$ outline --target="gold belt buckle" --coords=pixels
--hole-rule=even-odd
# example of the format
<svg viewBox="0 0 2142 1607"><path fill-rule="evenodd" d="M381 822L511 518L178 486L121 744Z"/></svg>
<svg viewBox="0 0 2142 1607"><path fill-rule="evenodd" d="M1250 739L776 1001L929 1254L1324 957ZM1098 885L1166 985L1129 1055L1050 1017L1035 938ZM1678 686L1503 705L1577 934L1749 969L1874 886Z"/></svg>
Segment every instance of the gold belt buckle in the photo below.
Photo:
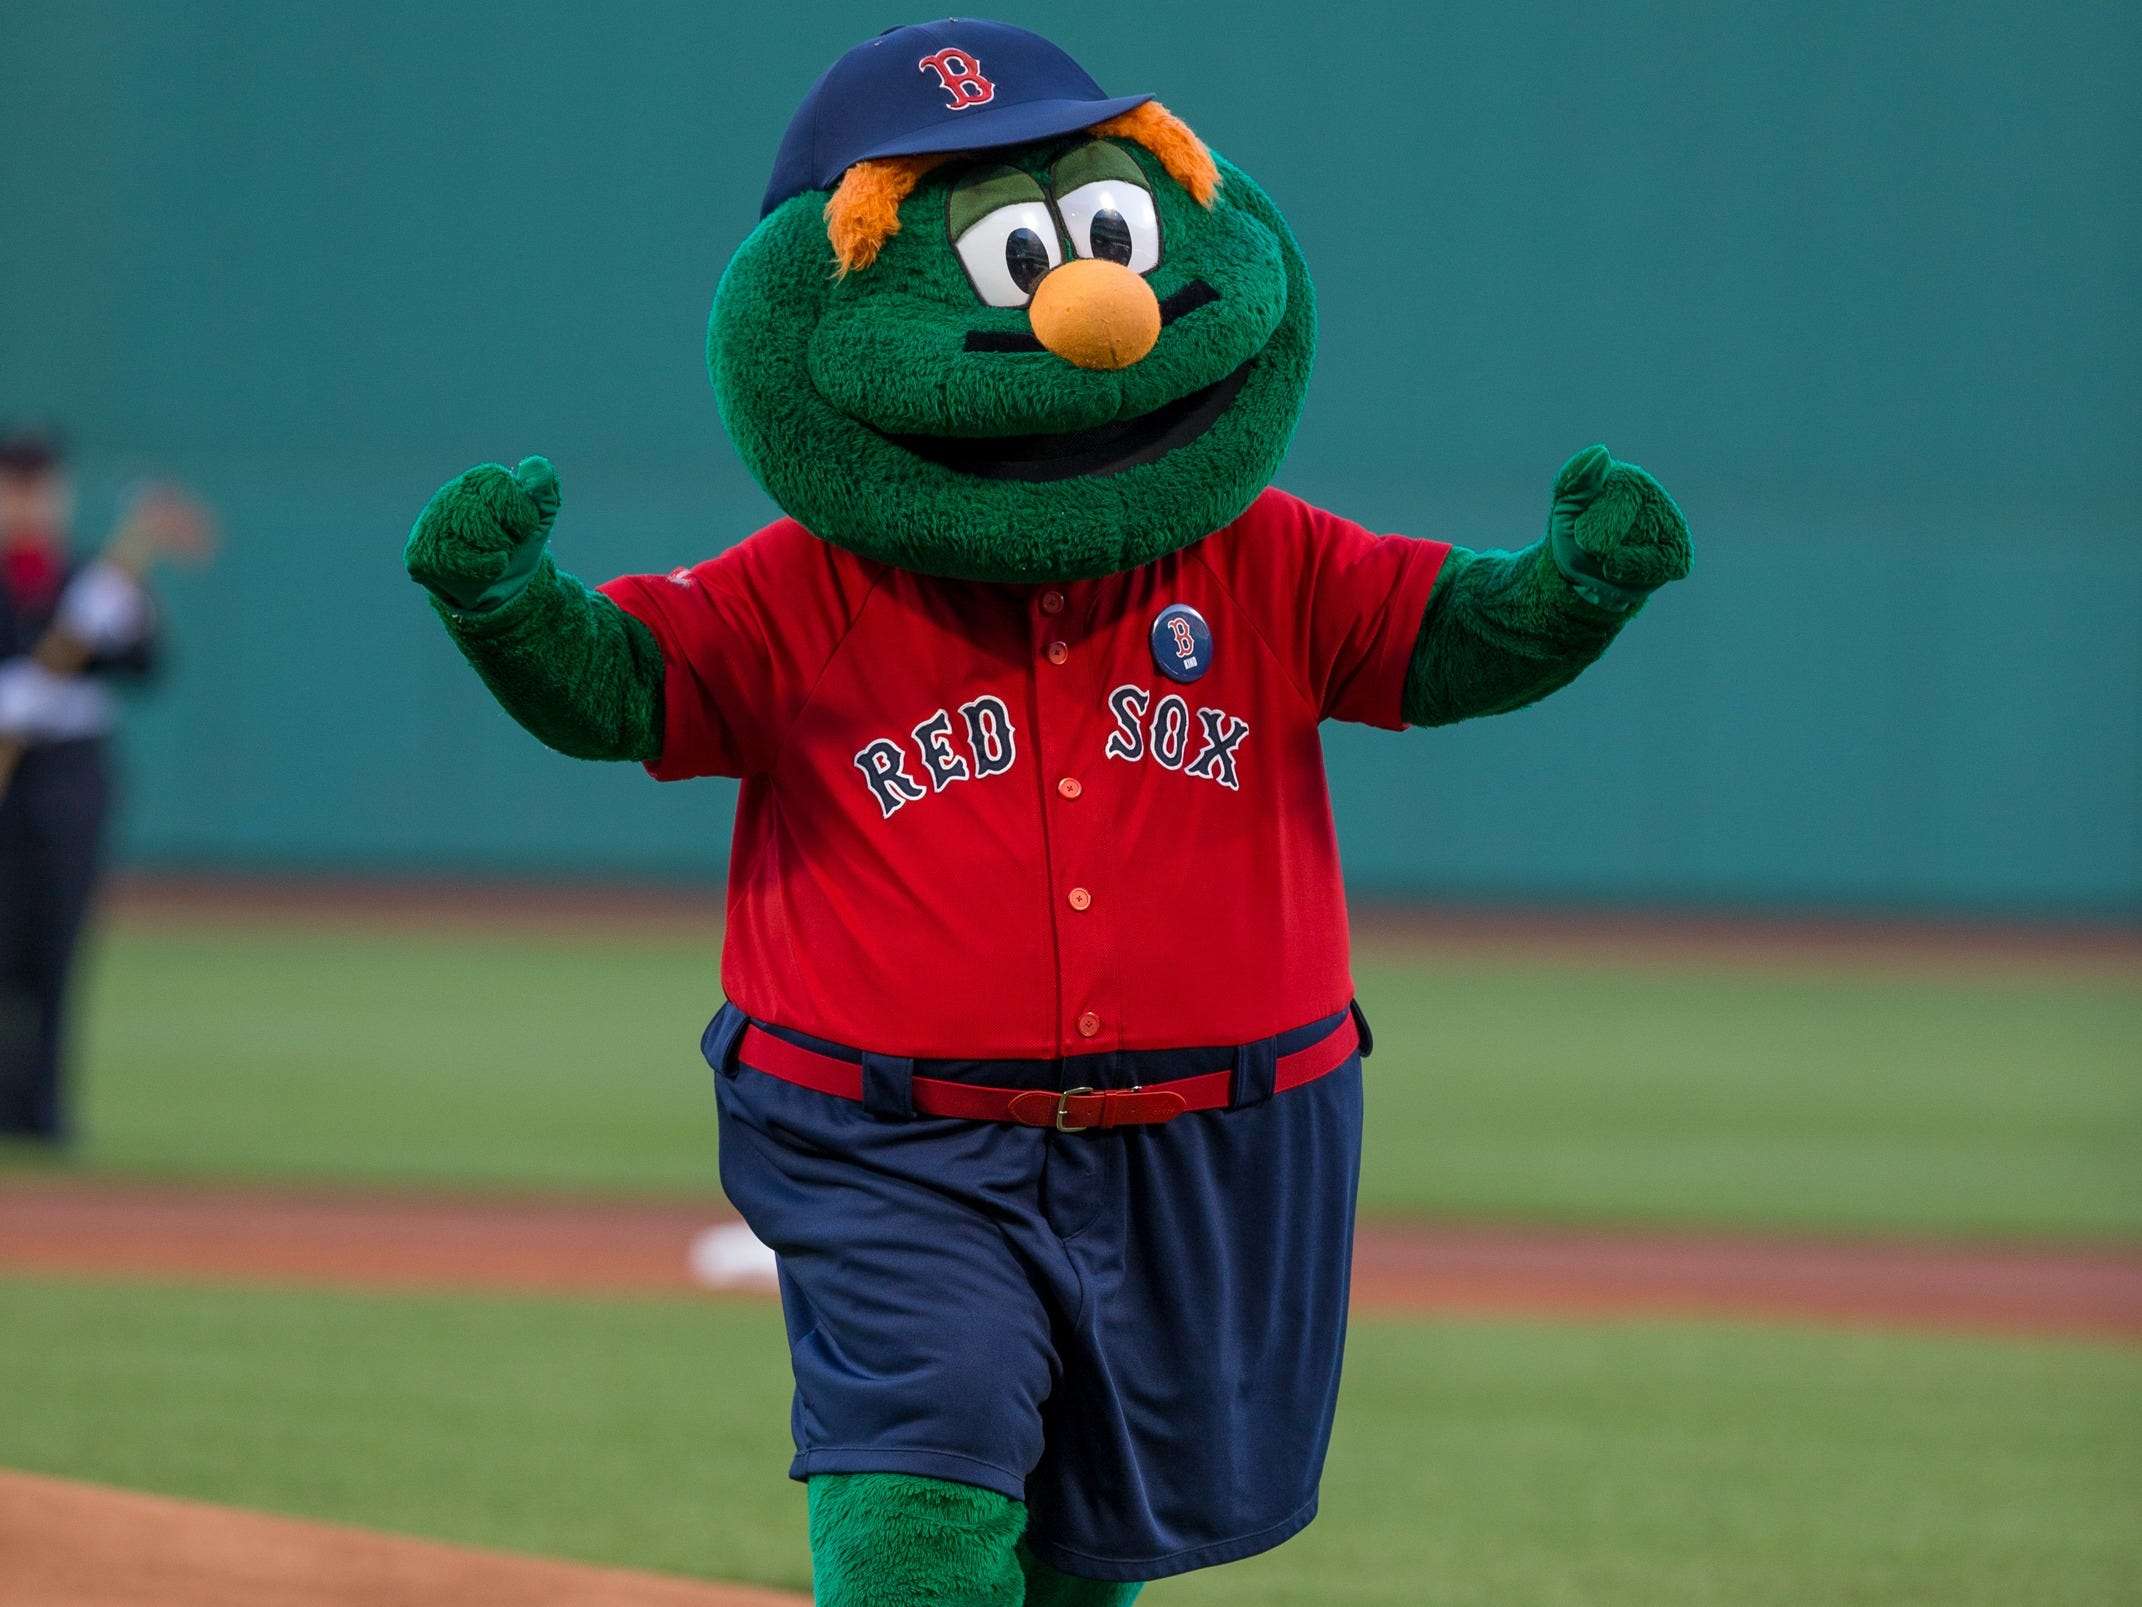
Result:
<svg viewBox="0 0 2142 1607"><path fill-rule="evenodd" d="M1069 1102L1073 1097L1097 1093L1098 1089L1087 1086L1078 1086L1061 1091L1057 1102L1054 1126L1057 1131L1064 1133L1076 1133L1090 1130L1094 1124L1069 1124L1067 1120Z"/></svg>

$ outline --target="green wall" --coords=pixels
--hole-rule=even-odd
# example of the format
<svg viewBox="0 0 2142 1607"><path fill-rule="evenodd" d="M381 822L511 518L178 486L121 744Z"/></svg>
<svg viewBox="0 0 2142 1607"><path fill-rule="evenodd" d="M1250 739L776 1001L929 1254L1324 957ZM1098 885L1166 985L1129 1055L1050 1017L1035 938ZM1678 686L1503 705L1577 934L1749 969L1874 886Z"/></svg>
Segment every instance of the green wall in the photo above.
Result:
<svg viewBox="0 0 2142 1607"><path fill-rule="evenodd" d="M1555 464L1595 437L1653 468L1680 496L1699 534L1699 574L1656 606L1596 673L1538 711L1440 734L1333 733L1347 862L1360 889L1472 897L1646 899L2131 913L2142 903L2142 525L2136 513L2142 37L2132 6L1582 5L1292 7L1239 0L1195 7L999 5L1069 46L1111 91L1153 88L1288 207L1321 285L1325 338L1310 408L1282 482L1370 524L1494 546L1532 539ZM230 550L214 572L173 578L175 674L133 720L130 855L152 863L572 869L709 876L725 855L731 788L654 784L542 754L487 703L397 568L398 539L432 487L468 462L546 450L565 476L560 556L591 577L702 557L771 516L722 437L700 361L704 315L720 265L748 228L784 118L816 72L851 41L905 17L880 7L373 3L12 4L0 9L0 414L57 417L82 441L91 522L126 476L161 468L195 479L225 510Z"/></svg>

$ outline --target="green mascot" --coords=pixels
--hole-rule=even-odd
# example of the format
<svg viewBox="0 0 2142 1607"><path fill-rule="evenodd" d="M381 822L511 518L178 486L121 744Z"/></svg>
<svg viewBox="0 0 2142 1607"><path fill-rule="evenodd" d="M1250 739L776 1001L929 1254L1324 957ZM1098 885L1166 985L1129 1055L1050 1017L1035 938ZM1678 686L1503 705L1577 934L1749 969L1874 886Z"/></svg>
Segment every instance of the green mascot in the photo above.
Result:
<svg viewBox="0 0 2142 1607"><path fill-rule="evenodd" d="M1318 736L1324 720L1434 726L1523 707L1569 682L1691 557L1685 522L1657 482L1594 445L1561 468L1541 541L1513 554L1375 534L1270 487L1304 398L1315 342L1314 291L1293 235L1267 194L1149 97L1108 98L1064 53L1027 30L962 18L890 31L844 55L811 90L782 143L761 219L721 278L707 345L726 428L784 518L698 566L586 587L547 552L560 489L544 458L468 470L423 509L405 553L456 644L514 719L562 754L643 763L657 778L740 777L719 1013L708 1028L725 1190L778 1259L794 1373L792 1477L806 1482L817 1600L840 1607L1050 1607L1127 1603L1145 1582L1275 1547L1313 1518L1343 1352L1368 1026L1351 994L1346 916Z"/></svg>

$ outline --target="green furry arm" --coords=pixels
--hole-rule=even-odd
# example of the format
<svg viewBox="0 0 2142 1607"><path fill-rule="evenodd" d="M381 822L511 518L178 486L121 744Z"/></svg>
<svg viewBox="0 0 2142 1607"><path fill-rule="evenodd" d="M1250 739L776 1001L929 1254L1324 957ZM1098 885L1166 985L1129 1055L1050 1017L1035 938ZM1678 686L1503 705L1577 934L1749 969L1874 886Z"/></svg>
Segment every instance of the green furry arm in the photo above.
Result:
<svg viewBox="0 0 2142 1607"><path fill-rule="evenodd" d="M1522 708L1565 686L1605 650L1628 615L1610 612L1578 599L1555 570L1543 542L1518 553L1452 550L1436 583L1407 672L1401 713L1408 724L1433 726Z"/></svg>
<svg viewBox="0 0 2142 1607"><path fill-rule="evenodd" d="M649 628L557 566L546 553L523 589L507 603L484 613L460 613L435 596L433 603L453 640L503 708L528 731L554 750L576 758L652 762L660 756L663 724L662 697L664 666L660 650Z"/></svg>
<svg viewBox="0 0 2142 1607"><path fill-rule="evenodd" d="M510 472L498 464L479 465L440 488L420 515L404 549L405 567L427 589L453 640L506 711L547 746L575 758L652 762L661 755L664 666L659 646L647 627L558 567L544 549L561 498L555 473L547 460L531 456Z"/></svg>
<svg viewBox="0 0 2142 1607"><path fill-rule="evenodd" d="M1409 724L1438 725L1521 708L1566 685L1600 655L1653 589L1687 574L1691 560L1687 525L1670 497L1641 468L1613 461L1604 447L1594 446L1572 458L1556 478L1547 538L1518 553L1452 550L1432 594L1403 686L1402 715Z"/></svg>

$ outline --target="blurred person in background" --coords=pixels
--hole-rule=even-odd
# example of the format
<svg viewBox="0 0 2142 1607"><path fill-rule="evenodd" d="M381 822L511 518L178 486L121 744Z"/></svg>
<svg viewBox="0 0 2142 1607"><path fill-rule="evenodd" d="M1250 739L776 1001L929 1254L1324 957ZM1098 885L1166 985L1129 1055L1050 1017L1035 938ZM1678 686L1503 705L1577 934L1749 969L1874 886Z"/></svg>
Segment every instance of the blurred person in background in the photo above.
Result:
<svg viewBox="0 0 2142 1607"><path fill-rule="evenodd" d="M106 749L117 711L111 681L146 676L156 659L156 614L142 577L158 553L204 548L208 521L191 498L171 487L148 488L130 499L118 527L97 557L81 559L68 546L73 493L59 444L49 435L0 431L0 1136L60 1146L69 1133L62 1081L63 1037L70 974L98 881L111 792Z"/></svg>

